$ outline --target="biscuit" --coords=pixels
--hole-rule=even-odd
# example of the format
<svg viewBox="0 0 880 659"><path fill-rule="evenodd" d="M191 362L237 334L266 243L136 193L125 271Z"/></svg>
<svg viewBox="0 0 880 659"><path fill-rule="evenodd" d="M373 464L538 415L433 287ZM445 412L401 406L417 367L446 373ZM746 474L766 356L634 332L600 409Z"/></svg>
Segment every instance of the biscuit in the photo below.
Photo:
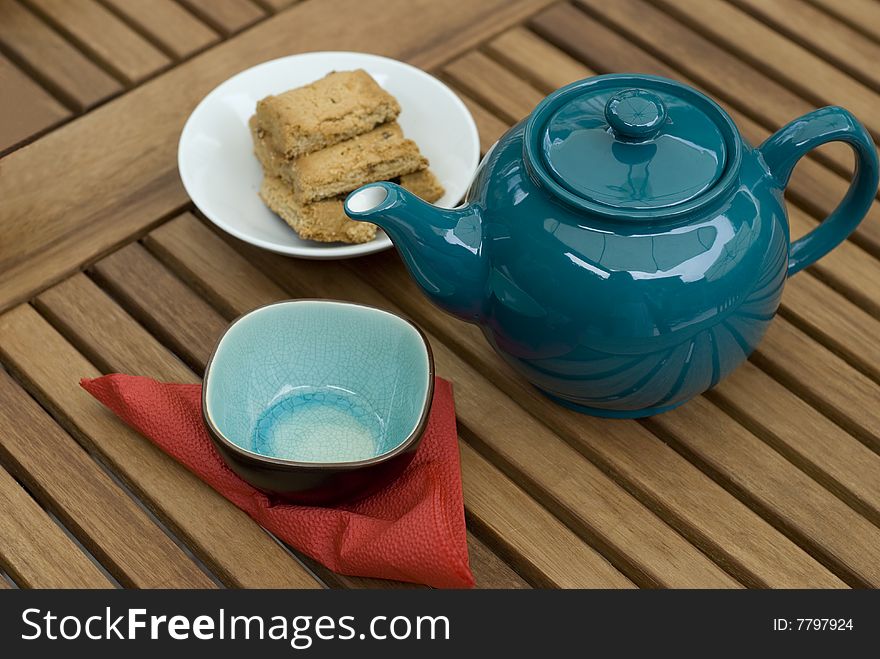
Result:
<svg viewBox="0 0 880 659"><path fill-rule="evenodd" d="M300 157L293 161L289 173L294 195L298 203L303 204L349 192L367 183L391 179L423 169L428 166L428 160L422 156L415 142L405 138L398 124L393 122L378 127L369 132L321 150Z"/></svg>
<svg viewBox="0 0 880 659"><path fill-rule="evenodd" d="M290 188L278 177L265 176L260 189L260 196L269 208L282 218L303 239L325 242L365 243L374 239L377 229L375 225L369 223L352 221L344 214L342 199L328 199L305 205L298 204L291 193Z"/></svg>
<svg viewBox="0 0 880 659"><path fill-rule="evenodd" d="M327 147L370 130L397 117L401 107L393 96L381 88L369 74L360 69L354 71L332 72L323 78L308 85L293 89L276 96L268 96L258 102L256 114L259 127L274 149L289 159Z"/></svg>
<svg viewBox="0 0 880 659"><path fill-rule="evenodd" d="M267 175L282 178L292 185L291 178L292 160L287 159L273 148L266 135L260 130L256 115L249 119L249 126L254 147L254 153Z"/></svg>
<svg viewBox="0 0 880 659"><path fill-rule="evenodd" d="M427 202L432 203L438 200L445 194L445 190L431 170L426 168L413 173L401 176L399 180L400 185Z"/></svg>
<svg viewBox="0 0 880 659"><path fill-rule="evenodd" d="M349 219L344 212L344 195L303 205L297 203L288 185L280 178L266 175L263 180L260 191L260 196L269 208L278 215L304 239L326 242L364 243L375 238L377 227L372 224L364 222L356 222ZM443 189L429 169L401 177L399 181L401 185L429 202L437 201L443 193Z"/></svg>
<svg viewBox="0 0 880 659"><path fill-rule="evenodd" d="M380 180L389 180L427 167L428 161L422 156L414 142L404 138L400 127L395 121L385 124L371 131L322 150L290 160L283 157L271 147L265 136L261 136L253 117L249 123L254 143L254 152L267 175L278 177L290 186L298 204L306 204L352 191L364 184Z"/></svg>
<svg viewBox="0 0 880 659"><path fill-rule="evenodd" d="M325 149L292 159L285 158L273 148L265 136L261 138L255 117L251 117L249 124L254 142L254 152L267 175L280 178L292 188L297 204L308 204L352 191L368 183L396 178L427 168L428 160L421 155L414 141L405 139L399 125L393 121L368 132ZM422 177L423 185L427 185L429 179ZM426 196L432 193L426 189Z"/></svg>

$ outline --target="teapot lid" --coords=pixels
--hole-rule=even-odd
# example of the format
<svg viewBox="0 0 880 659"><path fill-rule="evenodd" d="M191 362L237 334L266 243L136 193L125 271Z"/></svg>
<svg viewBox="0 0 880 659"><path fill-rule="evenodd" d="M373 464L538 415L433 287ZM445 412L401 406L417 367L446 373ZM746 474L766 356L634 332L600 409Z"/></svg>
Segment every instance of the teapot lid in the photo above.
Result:
<svg viewBox="0 0 880 659"><path fill-rule="evenodd" d="M543 101L527 121L525 141L526 158L535 173L556 192L571 202L607 216L655 218L687 212L715 197L736 177L741 155L740 137L730 117L711 99L691 88L671 80L647 75L606 75L587 79L562 88Z"/></svg>

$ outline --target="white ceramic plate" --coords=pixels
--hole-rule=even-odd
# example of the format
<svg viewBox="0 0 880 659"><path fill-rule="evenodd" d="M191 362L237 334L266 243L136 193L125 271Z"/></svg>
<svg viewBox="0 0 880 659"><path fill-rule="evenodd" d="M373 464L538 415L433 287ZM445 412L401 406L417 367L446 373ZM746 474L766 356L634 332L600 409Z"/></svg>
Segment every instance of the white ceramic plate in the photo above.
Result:
<svg viewBox="0 0 880 659"><path fill-rule="evenodd" d="M269 61L241 72L223 83L205 97L187 120L179 141L178 162L181 179L190 197L204 215L223 230L244 241L275 252L304 258L333 259L364 255L388 248L392 243L380 229L374 241L362 244L322 243L302 239L263 204L258 195L262 174L253 152L247 121L254 112L258 99L315 81L334 70L364 69L383 87L397 98L402 109L398 120L406 136L416 142L446 191L436 205L451 208L461 200L474 175L479 159L479 140L475 122L464 104L446 85L424 71L398 61L374 55L348 52L313 52Z"/></svg>

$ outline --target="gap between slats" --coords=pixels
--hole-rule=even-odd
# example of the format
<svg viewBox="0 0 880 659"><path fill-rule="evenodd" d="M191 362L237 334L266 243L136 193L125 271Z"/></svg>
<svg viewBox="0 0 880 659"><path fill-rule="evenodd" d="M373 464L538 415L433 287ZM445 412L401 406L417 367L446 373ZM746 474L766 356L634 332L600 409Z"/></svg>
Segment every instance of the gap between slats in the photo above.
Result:
<svg viewBox="0 0 880 659"><path fill-rule="evenodd" d="M268 582L263 576L255 581L251 569L240 569L231 560L237 552L228 553L219 559L205 552L206 547L212 547L214 535L205 536L206 530L198 527L207 516L196 521L185 511L174 509L167 487L202 490L191 475L174 462L169 462L169 475L164 477L165 467L154 467L141 481L135 471L140 469L140 464L152 459L163 460L165 456L145 445L137 444L130 449L136 453L131 460L121 462L118 468L144 492L144 501L157 507L169 521L169 527L174 528L193 545L206 563L217 566L216 574L225 574L224 581L237 586L250 585L267 586ZM115 433L118 442L135 441L135 433L107 413L98 414L93 420L81 418L91 413L76 407L85 394L80 391L66 398L45 381L46 364L28 362L30 352L21 353L21 346L7 345L8 362L24 360L22 369L36 368L36 372L24 371L20 374L33 389L36 398L47 401L45 405L57 422L78 440L81 445L95 445L97 450L107 453L107 461L116 461L107 446L107 436L98 441L97 436L91 438L89 432ZM10 312L18 314L20 328L26 317L29 323L37 319L44 325L31 329L53 333L42 337L58 354L68 351L65 357L78 363L80 367L67 375L74 384L77 377L97 375L100 371L84 357L31 307L30 312L22 314L18 309ZM288 570L300 564L294 560L290 565L273 555L269 561L261 561L276 569ZM248 536L249 541L261 547L262 538L273 546L275 542L261 531ZM298 577L280 580L292 586L315 583ZM224 512L223 519L229 524L238 525L244 518ZM219 496L217 502L227 505ZM98 405L92 400L89 405Z"/></svg>
<svg viewBox="0 0 880 659"><path fill-rule="evenodd" d="M73 347L104 374L117 372L112 366L98 351L94 350L89 345L79 341L76 334L53 314L50 309L39 303L35 309L54 329L73 345ZM278 541L272 535L267 533L279 546L286 553L299 563L303 564L302 558L292 552L288 546ZM316 567L313 563L305 569L310 573L315 575ZM221 583L220 579L212 574L209 569L205 572ZM183 546L187 546L179 537L176 542ZM59 418L59 423L64 427L64 420ZM324 582L323 578L315 576L319 582ZM112 469L108 465L107 470L113 473ZM191 549L187 547L187 552L192 553ZM163 528L169 528L164 523ZM26 377L26 374L22 373L22 377ZM174 534L169 533L173 539ZM199 560L203 565L205 561ZM119 479L119 475L114 477Z"/></svg>
<svg viewBox="0 0 880 659"><path fill-rule="evenodd" d="M0 159L75 120L79 117L150 81L161 76L169 70L221 44L239 32L249 29L271 17L271 12L256 21L244 26L233 34L217 35L217 38L182 55L177 55L151 33L115 7L107 0L97 0L99 4L153 46L174 60L168 64L139 79L133 84L127 84L105 95L97 101L84 105L60 88L44 72L0 42L0 53L7 57L41 87L72 112L69 116L0 150ZM60 26L51 21L40 11L28 3L25 10L66 43L115 80L121 80L119 76L91 53L87 46L59 30ZM201 22L200 18L184 5L172 0L184 12ZM212 30L207 24L201 23Z"/></svg>
<svg viewBox="0 0 880 659"><path fill-rule="evenodd" d="M7 589L18 589L19 587L17 583L4 571L0 568L0 589L4 588Z"/></svg>
<svg viewBox="0 0 880 659"><path fill-rule="evenodd" d="M177 63L184 61L221 40L220 35L201 21L183 6L173 0L159 0L168 5L163 18L167 21L175 20L179 23L184 23L192 34L187 36L195 36L199 40L191 46L171 46L171 40L167 35L168 24L158 25L159 19L150 17L155 28L151 30L133 14L127 13L139 9L129 0L96 0L131 29L137 33ZM152 10L155 5L147 7L147 12ZM176 15L168 16L168 10Z"/></svg>
<svg viewBox="0 0 880 659"><path fill-rule="evenodd" d="M194 563L209 580L222 587L222 583L192 551L137 497L123 480L119 478L103 457L90 446L77 441L76 445L83 450L88 457L111 480L124 496L128 497L147 518L151 523L155 524L158 528L188 559ZM28 386L26 375L10 364L6 366L6 371L18 385L48 416L54 423L58 422L51 410L47 408ZM68 526L58 521L79 545L83 544ZM58 424L61 432L75 440L74 435L69 435L62 425ZM123 574L118 577L113 577L115 583L128 578ZM43 506L52 517L57 520L57 515L47 507ZM97 563L93 550L87 550ZM77 386L73 382L70 386ZM106 572L107 568L101 567ZM49 493L44 496L49 497ZM87 541L92 542L92 538Z"/></svg>
<svg viewBox="0 0 880 659"><path fill-rule="evenodd" d="M136 84L148 77L152 77L173 66L173 61L147 40L142 37L96 0L18 0L27 6L68 41L88 56L90 60L127 87Z"/></svg>
<svg viewBox="0 0 880 659"><path fill-rule="evenodd" d="M34 505L48 517L51 521L88 561L107 581L107 587L120 588L121 584L81 542L76 536L54 513L43 506L39 497L35 496L27 484L21 481L13 472L8 470L4 464L0 462L0 469L5 477L11 478ZM0 569L0 576L4 577L12 584L18 587L15 580L4 570ZM5 562L4 557L0 554L0 568Z"/></svg>

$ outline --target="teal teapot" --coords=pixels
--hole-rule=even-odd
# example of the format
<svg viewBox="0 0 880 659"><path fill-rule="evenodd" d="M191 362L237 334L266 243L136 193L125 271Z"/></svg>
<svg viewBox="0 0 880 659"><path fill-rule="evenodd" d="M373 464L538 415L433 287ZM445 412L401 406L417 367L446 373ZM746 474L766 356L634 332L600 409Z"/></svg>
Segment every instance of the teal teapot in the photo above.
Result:
<svg viewBox="0 0 880 659"><path fill-rule="evenodd" d="M582 412L607 417L642 417L670 410L713 386L745 360L757 346L778 308L785 279L822 257L853 231L869 209L878 187L878 158L869 133L849 112L836 106L816 110L786 125L756 149L745 141L727 113L707 96L678 82L646 75L604 75L580 81L555 91L497 142L482 161L462 206L446 210L427 204L394 183L382 182L361 187L346 198L346 212L352 219L376 223L390 236L415 281L435 304L458 318L478 325L496 351L526 379L557 402ZM791 242L783 194L794 166L808 151L833 140L848 143L857 155L852 186L836 210L810 234Z"/></svg>

